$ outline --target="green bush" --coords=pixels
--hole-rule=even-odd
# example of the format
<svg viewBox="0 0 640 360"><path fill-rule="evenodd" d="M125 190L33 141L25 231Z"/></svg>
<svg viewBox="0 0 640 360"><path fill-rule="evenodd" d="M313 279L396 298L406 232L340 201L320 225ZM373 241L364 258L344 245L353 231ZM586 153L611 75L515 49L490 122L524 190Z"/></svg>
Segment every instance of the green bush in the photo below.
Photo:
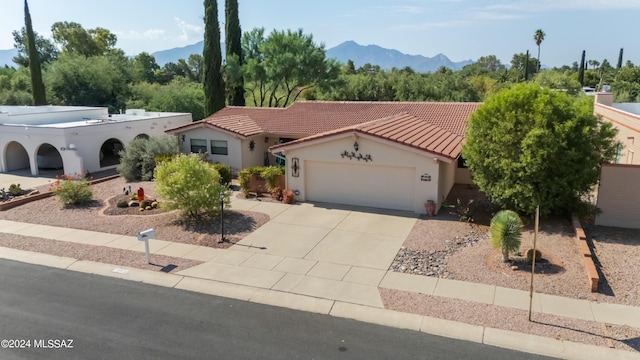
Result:
<svg viewBox="0 0 640 360"><path fill-rule="evenodd" d="M54 195L58 197L61 202L65 205L81 205L89 203L92 199L93 194L88 180L82 177L74 178L68 175L64 175L61 177L57 177L51 189Z"/></svg>
<svg viewBox="0 0 640 360"><path fill-rule="evenodd" d="M125 149L120 151L120 163L116 170L128 181L135 181L139 180L148 181L153 179L154 171L157 165L157 159L161 161L169 160L178 153L178 144L177 137L166 135L161 137L139 138L133 140L127 145Z"/></svg>
<svg viewBox="0 0 640 360"><path fill-rule="evenodd" d="M231 183L231 167L227 165L219 163L217 163L213 164L213 166L218 172L220 176L220 183L224 185L227 185Z"/></svg>
<svg viewBox="0 0 640 360"><path fill-rule="evenodd" d="M285 170L284 166L258 166L254 167L246 168L239 172L238 176L238 180L240 184L241 189L245 195L249 193L250 189L250 181L251 175L258 175L266 180L269 190L272 190L278 186L277 181L277 176L285 174Z"/></svg>
<svg viewBox="0 0 640 360"><path fill-rule="evenodd" d="M277 179L279 175L285 175L285 166L266 166L264 167L260 167L260 176L265 179L267 183L270 191L277 187Z"/></svg>
<svg viewBox="0 0 640 360"><path fill-rule="evenodd" d="M11 184L9 188L9 193L13 196L17 196L21 194L22 192L22 188L21 190L20 184Z"/></svg>
<svg viewBox="0 0 640 360"><path fill-rule="evenodd" d="M226 208L230 205L230 192L226 186L220 184L220 176L212 164L200 160L197 154L185 155L181 154L171 161L160 164L156 167L155 172L156 192L165 200L164 204L169 209L179 209L189 216L194 217L204 213L208 215L217 214L220 208L220 194L223 193L223 200Z"/></svg>

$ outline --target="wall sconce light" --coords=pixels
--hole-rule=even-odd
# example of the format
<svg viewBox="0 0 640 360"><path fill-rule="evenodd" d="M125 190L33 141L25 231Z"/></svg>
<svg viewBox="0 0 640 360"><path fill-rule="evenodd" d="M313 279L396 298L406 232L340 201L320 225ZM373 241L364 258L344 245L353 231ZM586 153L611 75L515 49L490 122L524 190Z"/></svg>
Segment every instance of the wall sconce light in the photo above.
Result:
<svg viewBox="0 0 640 360"><path fill-rule="evenodd" d="M358 151L359 149L359 145L357 141L355 141L353 145L355 151Z"/></svg>

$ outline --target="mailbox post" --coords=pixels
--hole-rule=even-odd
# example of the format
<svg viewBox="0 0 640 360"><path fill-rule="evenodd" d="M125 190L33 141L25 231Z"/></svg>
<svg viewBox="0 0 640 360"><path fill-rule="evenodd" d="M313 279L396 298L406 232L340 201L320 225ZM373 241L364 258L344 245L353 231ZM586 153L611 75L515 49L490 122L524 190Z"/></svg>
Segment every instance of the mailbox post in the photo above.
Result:
<svg viewBox="0 0 640 360"><path fill-rule="evenodd" d="M150 263L149 239L151 239L155 237L155 233L154 229L149 229L139 232L137 237L139 241L145 241L145 251L146 259L147 263Z"/></svg>

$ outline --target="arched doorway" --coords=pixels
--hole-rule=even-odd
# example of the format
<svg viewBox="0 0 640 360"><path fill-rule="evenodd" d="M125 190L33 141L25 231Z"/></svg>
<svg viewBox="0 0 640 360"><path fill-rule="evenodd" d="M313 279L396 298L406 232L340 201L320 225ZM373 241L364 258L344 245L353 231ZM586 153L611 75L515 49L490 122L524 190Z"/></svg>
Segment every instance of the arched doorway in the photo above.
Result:
<svg viewBox="0 0 640 360"><path fill-rule="evenodd" d="M64 174L64 166L63 162L62 157L57 148L47 143L45 143L40 145L36 154L37 158L38 174L41 176L51 176L60 175Z"/></svg>
<svg viewBox="0 0 640 360"><path fill-rule="evenodd" d="M142 133L140 134L139 134L134 138L137 139L149 139L150 137L149 135Z"/></svg>
<svg viewBox="0 0 640 360"><path fill-rule="evenodd" d="M105 167L112 166L120 164L120 160L119 151L124 149L123 143L117 139L112 138L105 141L102 145L100 149L100 167Z"/></svg>
<svg viewBox="0 0 640 360"><path fill-rule="evenodd" d="M5 153L5 172L8 172L22 170L30 170L30 164L28 152L26 150L23 145L15 141L7 143Z"/></svg>

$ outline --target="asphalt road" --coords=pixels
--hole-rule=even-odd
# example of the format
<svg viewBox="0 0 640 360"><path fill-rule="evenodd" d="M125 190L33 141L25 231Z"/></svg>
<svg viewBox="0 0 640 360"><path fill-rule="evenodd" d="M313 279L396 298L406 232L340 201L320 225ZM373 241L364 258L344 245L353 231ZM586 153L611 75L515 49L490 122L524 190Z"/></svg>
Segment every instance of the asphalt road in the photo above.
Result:
<svg viewBox="0 0 640 360"><path fill-rule="evenodd" d="M0 338L10 340L9 345L25 348L8 348L4 339L0 349L0 359L308 359L543 359L538 356L406 330L391 328L323 315L308 313L150 285L4 260L0 260Z"/></svg>

